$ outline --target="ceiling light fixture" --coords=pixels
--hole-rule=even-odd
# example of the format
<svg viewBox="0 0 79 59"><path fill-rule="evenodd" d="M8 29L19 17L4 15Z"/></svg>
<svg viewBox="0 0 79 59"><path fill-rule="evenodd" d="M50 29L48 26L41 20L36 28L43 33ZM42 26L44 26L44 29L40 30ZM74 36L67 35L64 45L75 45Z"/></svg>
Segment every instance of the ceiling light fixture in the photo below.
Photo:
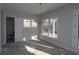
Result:
<svg viewBox="0 0 79 59"><path fill-rule="evenodd" d="M40 7L40 15L42 11L42 3L39 3Z"/></svg>

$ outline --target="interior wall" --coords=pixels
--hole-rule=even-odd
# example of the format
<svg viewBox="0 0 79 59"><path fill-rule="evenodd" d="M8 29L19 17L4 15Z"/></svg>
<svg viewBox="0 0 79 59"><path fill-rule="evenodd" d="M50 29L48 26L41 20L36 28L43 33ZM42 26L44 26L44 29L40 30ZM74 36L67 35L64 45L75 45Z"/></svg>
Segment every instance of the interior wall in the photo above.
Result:
<svg viewBox="0 0 79 59"><path fill-rule="evenodd" d="M74 10L79 8L79 4L70 4L68 5L67 5L63 7L56 9L48 13L42 15L42 19L47 18L51 18L49 17L54 16L58 18L58 39L50 38L44 36L40 36L40 38L48 41L55 44L67 49L70 49L68 50L73 51L79 54L79 49L77 48L72 47L72 34L73 26L72 28L73 24L73 12ZM40 28L40 30L41 30L41 29Z"/></svg>
<svg viewBox="0 0 79 59"><path fill-rule="evenodd" d="M1 12L1 44L3 45L5 43L4 40L5 39L4 36L5 33L4 32L5 28L4 27L5 22L4 24L4 13L2 9Z"/></svg>
<svg viewBox="0 0 79 59"><path fill-rule="evenodd" d="M30 23L31 23L30 25L31 25L30 27L24 27L24 24L23 24L23 27L22 28L23 28L23 36L22 37L23 37L23 40L26 40L27 41L27 40L31 40L31 39L33 36L37 36L38 35L38 27L37 26L36 27L31 27L32 25L31 25L32 23L31 20L35 20L37 22L36 19L28 19L26 18L26 20L30 20ZM23 20L24 21L24 19ZM23 22L24 23L24 22ZM27 25L28 25L28 24Z"/></svg>
<svg viewBox="0 0 79 59"><path fill-rule="evenodd" d="M11 17L15 17L15 42L23 41L24 36L25 31L24 33L25 29L23 29L23 23L24 19L32 19L37 20L37 16L24 14L20 13L18 13L10 12L4 9L4 11L5 17L3 17L6 18L6 15L7 16ZM6 41L6 35L5 37L6 31L7 30L4 30L5 34L4 35L5 39L4 37L4 41ZM31 36L33 32L34 34L34 31L30 33ZM4 20L4 21L6 24L6 19L5 19ZM25 35L27 36L28 34L27 32ZM5 24L4 27L7 28L5 26L7 25ZM36 33L38 33L37 30Z"/></svg>
<svg viewBox="0 0 79 59"><path fill-rule="evenodd" d="M0 54L2 50L1 39L1 5L0 7Z"/></svg>
<svg viewBox="0 0 79 59"><path fill-rule="evenodd" d="M28 28L24 27L24 19L28 20L32 20L31 18L23 17L16 17L15 22L15 33L16 31L15 36L16 36L15 39L16 42L21 41L26 41L31 39L31 37L38 34L38 28L33 28L29 27L31 28L26 27ZM35 20L36 20L36 16L35 18L32 18Z"/></svg>
<svg viewBox="0 0 79 59"><path fill-rule="evenodd" d="M0 54L2 49L1 46L1 11L0 13Z"/></svg>
<svg viewBox="0 0 79 59"><path fill-rule="evenodd" d="M15 42L23 41L22 40L22 18L20 17L15 17Z"/></svg>

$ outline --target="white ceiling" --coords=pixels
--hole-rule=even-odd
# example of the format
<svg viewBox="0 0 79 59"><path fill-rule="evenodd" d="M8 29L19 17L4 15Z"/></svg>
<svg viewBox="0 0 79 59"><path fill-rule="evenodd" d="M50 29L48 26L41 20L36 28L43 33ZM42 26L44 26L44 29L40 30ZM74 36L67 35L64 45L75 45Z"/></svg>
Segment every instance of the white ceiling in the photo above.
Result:
<svg viewBox="0 0 79 59"><path fill-rule="evenodd" d="M51 10L53 10L62 6L66 5L66 3L42 3L40 6L40 3L4 3L3 6L5 9L5 10L13 12L18 12L31 14L35 15L39 15L47 12Z"/></svg>

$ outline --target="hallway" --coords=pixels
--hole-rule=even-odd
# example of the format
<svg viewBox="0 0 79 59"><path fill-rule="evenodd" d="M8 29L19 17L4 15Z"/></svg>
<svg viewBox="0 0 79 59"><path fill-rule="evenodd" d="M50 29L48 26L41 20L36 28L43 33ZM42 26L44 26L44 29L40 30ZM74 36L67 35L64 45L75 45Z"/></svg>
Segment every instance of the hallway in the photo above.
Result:
<svg viewBox="0 0 79 59"><path fill-rule="evenodd" d="M9 43L3 46L2 56L3 55L71 55L75 54L71 52L57 46L48 42L41 40L37 39L35 40L30 40L26 42L25 41L13 43Z"/></svg>

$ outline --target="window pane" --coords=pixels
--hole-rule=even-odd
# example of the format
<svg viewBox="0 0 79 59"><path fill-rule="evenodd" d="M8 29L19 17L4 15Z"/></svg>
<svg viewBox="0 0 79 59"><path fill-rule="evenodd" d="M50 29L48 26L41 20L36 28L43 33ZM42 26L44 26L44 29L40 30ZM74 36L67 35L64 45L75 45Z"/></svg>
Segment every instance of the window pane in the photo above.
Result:
<svg viewBox="0 0 79 59"><path fill-rule="evenodd" d="M47 19L42 21L42 35L49 36L47 37L57 38L57 34L58 28L57 29L58 25L57 23L58 23L57 19L58 20L57 18L52 18L54 19Z"/></svg>
<svg viewBox="0 0 79 59"><path fill-rule="evenodd" d="M48 36L48 31L49 27L48 22L49 22L47 18L46 20L43 20L42 25L42 35L44 35Z"/></svg>
<svg viewBox="0 0 79 59"><path fill-rule="evenodd" d="M37 22L35 20L31 20L31 26L33 27L37 27Z"/></svg>
<svg viewBox="0 0 79 59"><path fill-rule="evenodd" d="M30 20L24 19L24 24L23 22L24 26L25 27L30 27Z"/></svg>

